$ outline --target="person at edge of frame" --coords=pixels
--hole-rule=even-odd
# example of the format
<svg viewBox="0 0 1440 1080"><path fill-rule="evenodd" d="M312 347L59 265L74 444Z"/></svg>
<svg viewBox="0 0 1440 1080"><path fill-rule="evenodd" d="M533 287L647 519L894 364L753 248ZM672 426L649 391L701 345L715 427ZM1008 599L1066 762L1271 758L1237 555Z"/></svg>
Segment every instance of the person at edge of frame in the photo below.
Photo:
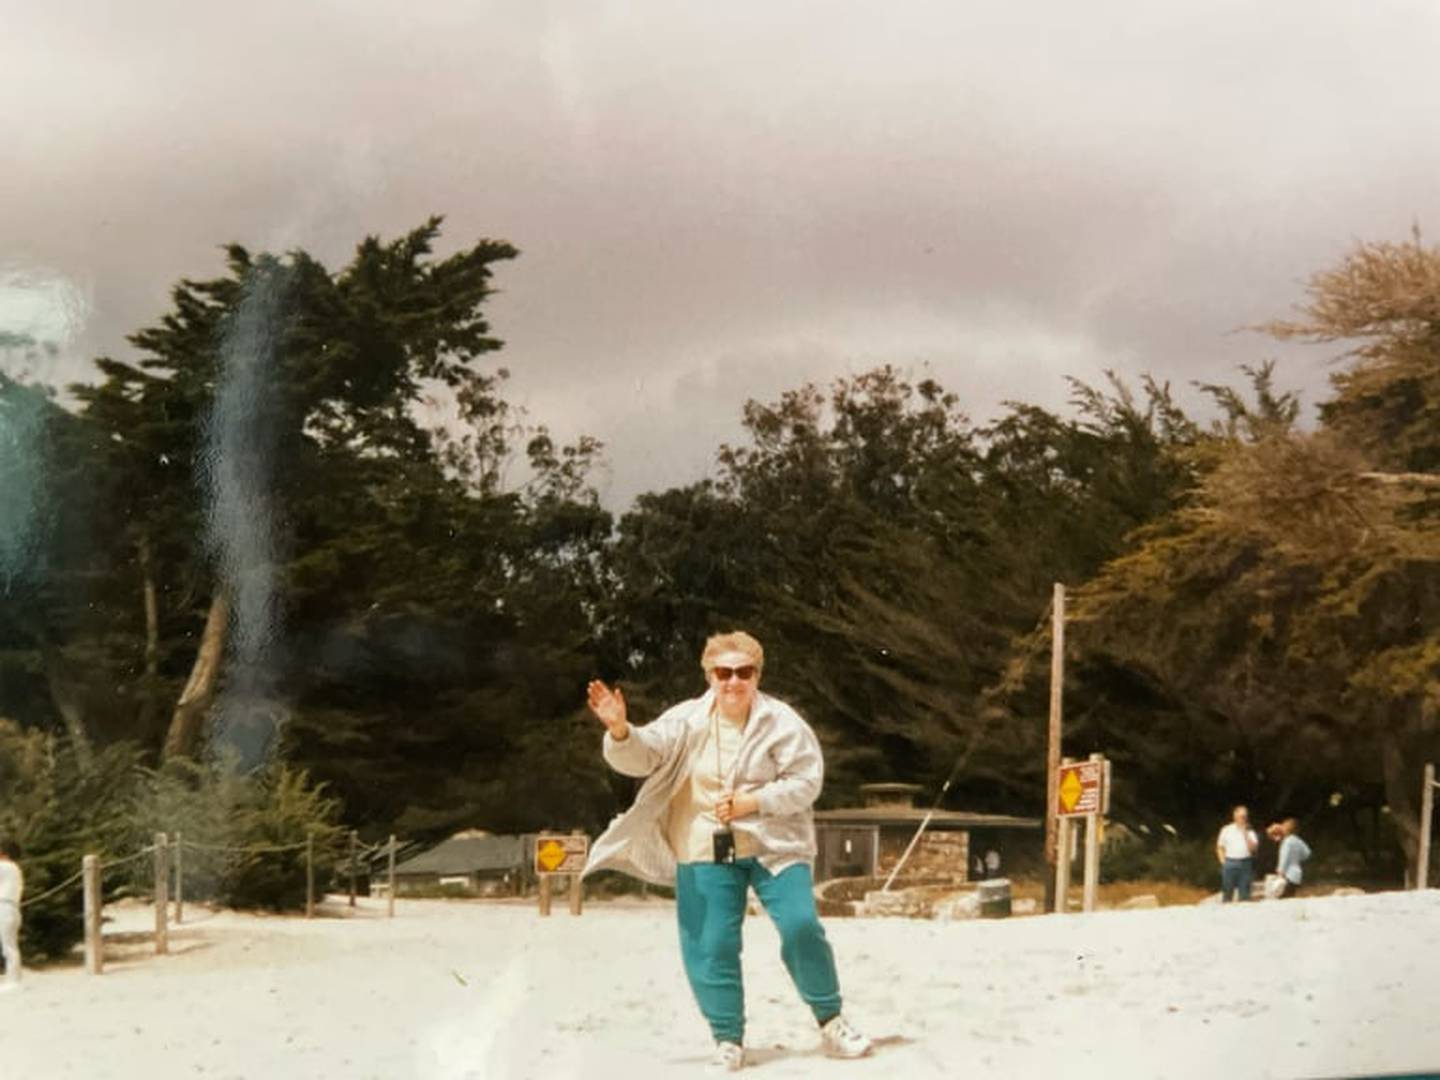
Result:
<svg viewBox="0 0 1440 1080"><path fill-rule="evenodd" d="M748 892L753 889L780 933L782 962L819 1026L822 1046L830 1056L853 1058L870 1053L873 1044L844 1017L834 955L815 908L812 867L816 853L812 806L822 787L823 756L815 733L791 706L758 690L765 657L759 641L739 630L710 637L700 659L709 688L702 696L675 705L647 726L631 725L622 691L595 679L588 686L588 706L605 726L603 755L612 768L626 775L646 778L631 808L616 818L592 847L584 874L610 868L655 884L675 886L682 963L696 1001L716 1043L711 1065L716 1071L736 1071L744 1066L744 1003L740 958Z"/></svg>
<svg viewBox="0 0 1440 1080"><path fill-rule="evenodd" d="M21 903L24 885L23 873L12 857L14 846L6 837L0 835L0 953L3 957L5 968L4 980L0 984L0 989L13 990L19 986L22 968L19 935L21 924Z"/></svg>
<svg viewBox="0 0 1440 1080"><path fill-rule="evenodd" d="M1217 857L1221 867L1221 902L1228 903L1235 899L1249 902L1254 878L1254 858L1258 845L1258 837L1249 822L1248 807L1238 804L1233 810L1231 821L1220 830L1216 844Z"/></svg>

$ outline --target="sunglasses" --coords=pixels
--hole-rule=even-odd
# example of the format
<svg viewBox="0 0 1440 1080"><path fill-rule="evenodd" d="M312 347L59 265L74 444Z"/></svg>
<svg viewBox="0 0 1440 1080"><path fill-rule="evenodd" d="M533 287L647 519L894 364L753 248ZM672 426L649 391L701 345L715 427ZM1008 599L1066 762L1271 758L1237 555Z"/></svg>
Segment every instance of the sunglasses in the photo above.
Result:
<svg viewBox="0 0 1440 1080"><path fill-rule="evenodd" d="M712 667L710 670L716 680L723 683L729 681L732 676L736 677L742 681L748 681L756 675L757 669L753 664L733 668L721 666Z"/></svg>

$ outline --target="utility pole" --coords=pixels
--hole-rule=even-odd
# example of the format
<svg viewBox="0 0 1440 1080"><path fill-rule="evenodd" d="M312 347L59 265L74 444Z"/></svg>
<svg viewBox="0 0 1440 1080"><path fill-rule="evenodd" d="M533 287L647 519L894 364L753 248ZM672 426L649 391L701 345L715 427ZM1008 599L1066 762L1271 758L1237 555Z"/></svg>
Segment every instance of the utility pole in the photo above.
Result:
<svg viewBox="0 0 1440 1080"><path fill-rule="evenodd" d="M1057 865L1058 829L1056 782L1061 755L1063 704L1065 603L1065 586L1056 582L1053 587L1051 677L1046 768L1045 852L1046 862L1050 872L1045 876L1046 887L1045 908L1051 912L1057 910L1055 891Z"/></svg>

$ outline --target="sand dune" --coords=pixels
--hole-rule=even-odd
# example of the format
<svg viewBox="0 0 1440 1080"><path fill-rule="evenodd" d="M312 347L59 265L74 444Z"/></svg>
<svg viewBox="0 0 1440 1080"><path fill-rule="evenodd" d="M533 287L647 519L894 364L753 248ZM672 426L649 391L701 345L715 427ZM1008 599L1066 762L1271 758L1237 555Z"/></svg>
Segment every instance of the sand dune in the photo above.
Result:
<svg viewBox="0 0 1440 1080"><path fill-rule="evenodd" d="M518 904L402 900L394 921L369 901L353 916L333 901L315 921L191 909L186 925L172 931L173 956L155 958L142 934L154 923L147 907L111 909L108 972L97 979L74 967L30 972L23 992L0 996L0 1076L161 1079L176 1078L596 1078L702 1076L710 1044L681 973L671 907L664 901L592 904L578 920L560 907L549 920ZM1430 892L978 922L828 920L851 1017L881 1043L873 1059L835 1063L819 1057L817 1032L778 963L778 939L764 917L748 920L745 955L752 1076L777 1078L1042 1077L1316 1077L1440 1069L1440 1025L1433 1020L1440 975L1440 893Z"/></svg>

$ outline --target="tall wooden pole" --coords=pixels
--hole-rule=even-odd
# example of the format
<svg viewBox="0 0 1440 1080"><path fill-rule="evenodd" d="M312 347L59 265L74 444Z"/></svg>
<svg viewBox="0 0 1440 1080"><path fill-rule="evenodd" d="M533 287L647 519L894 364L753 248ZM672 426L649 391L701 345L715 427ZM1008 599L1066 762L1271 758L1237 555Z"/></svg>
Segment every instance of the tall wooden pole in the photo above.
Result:
<svg viewBox="0 0 1440 1080"><path fill-rule="evenodd" d="M1052 651L1046 773L1045 858L1052 871L1057 869L1058 820L1056 810L1057 793L1056 789L1057 773L1061 755L1062 731L1064 663L1065 593L1063 584L1055 583L1053 588L1052 607ZM1046 876L1047 895L1046 910L1057 911L1053 887L1055 876L1053 872Z"/></svg>
<svg viewBox="0 0 1440 1080"><path fill-rule="evenodd" d="M1095 910L1098 888L1098 877L1100 857L1099 834L1101 807L1097 805L1095 811L1087 815L1085 821L1085 852L1082 909L1085 913ZM1090 762L1103 762L1103 755L1096 752L1089 755Z"/></svg>
<svg viewBox="0 0 1440 1080"><path fill-rule="evenodd" d="M154 872L155 950L157 955L168 954L168 928L167 921L168 899L168 846L167 837L164 832L157 832L154 839Z"/></svg>
<svg viewBox="0 0 1440 1080"><path fill-rule="evenodd" d="M86 971L91 974L101 974L103 970L103 952L101 936L101 914L102 900L99 856L88 854L82 857L84 912L85 958Z"/></svg>
<svg viewBox="0 0 1440 1080"><path fill-rule="evenodd" d="M569 875L570 899L570 911L573 916L581 916L583 909L583 883L579 873L573 873ZM584 835L582 829L574 829L571 834L578 837Z"/></svg>
<svg viewBox="0 0 1440 1080"><path fill-rule="evenodd" d="M352 829L350 834L349 885L349 906L354 909L357 904L358 842L358 833Z"/></svg>
<svg viewBox="0 0 1440 1080"><path fill-rule="evenodd" d="M1428 888L1428 871L1431 842L1431 824L1433 813L1436 769L1434 763L1427 763L1424 768L1424 784L1421 801L1419 850L1417 856L1417 887L1422 890Z"/></svg>

